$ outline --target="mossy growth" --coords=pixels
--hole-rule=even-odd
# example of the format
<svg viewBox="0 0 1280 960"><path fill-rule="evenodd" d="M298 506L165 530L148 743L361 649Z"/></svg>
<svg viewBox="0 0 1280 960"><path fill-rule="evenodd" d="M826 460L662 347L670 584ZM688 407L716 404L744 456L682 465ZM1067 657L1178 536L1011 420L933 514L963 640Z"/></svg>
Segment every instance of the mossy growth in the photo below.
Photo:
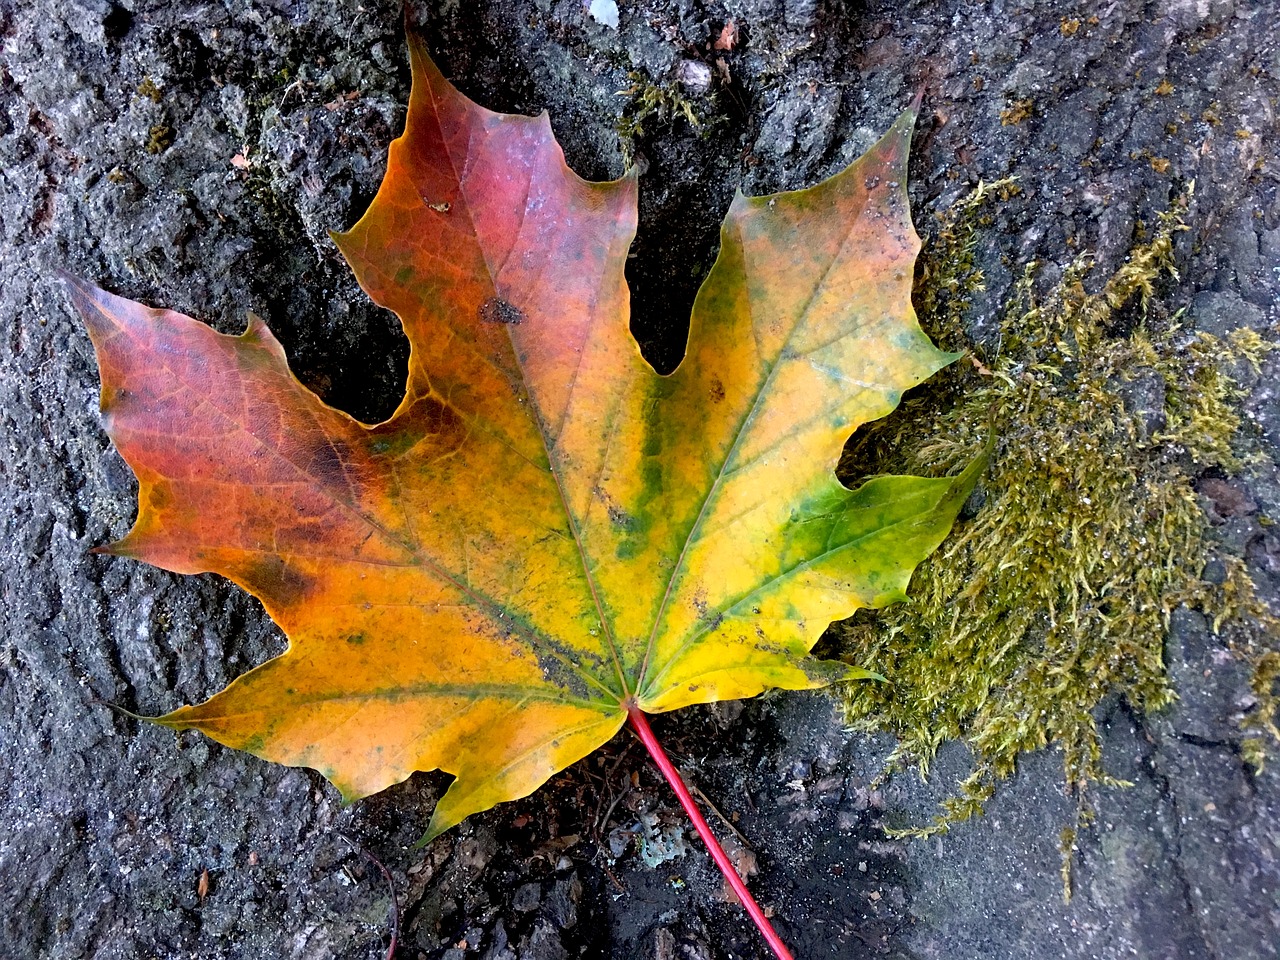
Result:
<svg viewBox="0 0 1280 960"><path fill-rule="evenodd" d="M1011 101L1008 107L1000 111L1000 117L1002 126L1018 125L1035 114L1035 103L1033 99L1028 98Z"/></svg>
<svg viewBox="0 0 1280 960"><path fill-rule="evenodd" d="M136 89L136 93L140 96L146 97L154 103L160 103L162 98L162 91L150 76L146 76Z"/></svg>
<svg viewBox="0 0 1280 960"><path fill-rule="evenodd" d="M162 153L174 142L175 132L168 124L159 123L151 126L148 132L148 141L145 147L147 153L155 155Z"/></svg>
<svg viewBox="0 0 1280 960"><path fill-rule="evenodd" d="M1245 459L1238 406L1245 392L1236 374L1260 364L1271 345L1249 329L1222 339L1186 331L1161 304L1156 287L1174 274L1172 253L1185 205L1165 213L1149 242L1133 250L1124 266L1090 292L1089 262L1078 260L1043 297L1033 294L1035 265L1028 266L1001 321L994 351L967 342L964 331L972 295L983 283L973 252L987 203L1017 188L1008 180L981 186L946 215L924 264L916 296L923 325L944 348L969 351L932 386L856 438L840 464L847 481L875 473L945 474L970 462L994 430L997 450L974 501L983 501L937 554L918 568L907 602L879 612L866 611L832 629L847 658L886 676L888 683L853 683L842 692L846 717L854 730L892 732L899 740L885 775L914 764L924 775L944 742L961 740L971 751L974 766L929 824L899 831L911 835L933 835L979 812L1022 754L1054 744L1062 751L1067 787L1078 797L1077 818L1061 833L1066 881L1077 830L1090 820L1089 784L1116 784L1103 767L1094 711L1105 698L1120 694L1138 711L1158 711L1176 698L1165 669L1164 646L1171 611L1183 602L1205 609L1219 630L1237 626L1234 645L1254 666L1254 709L1245 722L1258 731L1242 749L1258 761L1267 737L1280 741L1275 722L1280 661L1280 625L1255 594L1242 562L1228 562L1226 582L1213 586L1200 579L1212 543L1192 482L1204 469L1237 470Z"/></svg>
<svg viewBox="0 0 1280 960"><path fill-rule="evenodd" d="M627 74L630 85L618 93L629 98L615 126L620 139L625 164L629 167L634 160L635 141L644 136L646 123L669 123L678 118L683 118L694 131L702 130L703 123L692 103L675 82L658 84L639 71L631 71Z"/></svg>

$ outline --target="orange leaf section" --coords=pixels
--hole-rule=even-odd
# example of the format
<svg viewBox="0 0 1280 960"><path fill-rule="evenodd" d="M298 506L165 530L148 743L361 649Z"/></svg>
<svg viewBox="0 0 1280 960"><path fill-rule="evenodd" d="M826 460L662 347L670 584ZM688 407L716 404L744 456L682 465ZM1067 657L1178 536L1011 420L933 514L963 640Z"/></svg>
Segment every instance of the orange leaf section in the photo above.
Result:
<svg viewBox="0 0 1280 960"><path fill-rule="evenodd" d="M570 172L546 120L493 114L462 97L412 41L414 84L405 134L392 144L385 181L364 219L336 240L368 294L399 315L412 346L405 398L389 421L369 427L324 404L291 376L281 347L258 319L233 338L173 312L150 309L68 278L99 355L105 427L141 482L137 523L110 551L180 572L217 571L258 596L289 638L289 649L204 702L157 719L281 763L316 767L353 800L423 770L442 768L457 777L433 815L428 837L499 801L520 797L615 734L631 705L652 712L777 688L810 688L866 672L808 656L829 621L901 598L913 568L943 538L982 465L952 479L877 478L851 493L832 474L848 433L895 407L901 393L951 360L920 333L909 298L917 246L904 191L910 111L868 155L814 189L734 202L723 227L721 254L695 302L686 361L666 378L643 361L628 331L629 299L622 271L636 219L636 178L589 184Z"/></svg>

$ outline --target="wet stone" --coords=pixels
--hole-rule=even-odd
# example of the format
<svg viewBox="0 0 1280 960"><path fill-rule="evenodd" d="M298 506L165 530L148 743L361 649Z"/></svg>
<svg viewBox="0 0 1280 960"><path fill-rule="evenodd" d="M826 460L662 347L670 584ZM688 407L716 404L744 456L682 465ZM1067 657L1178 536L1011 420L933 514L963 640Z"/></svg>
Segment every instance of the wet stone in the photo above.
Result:
<svg viewBox="0 0 1280 960"><path fill-rule="evenodd" d="M148 714L204 700L240 672L279 653L284 641L257 601L215 576L183 577L88 551L128 531L136 485L100 427L92 349L51 270L61 266L122 294L173 307L238 334L250 309L266 319L302 380L366 423L389 416L403 393L408 349L395 318L361 292L328 236L355 223L375 193L409 95L401 2L326 0L247 5L33 0L4 6L0 152L8 189L0 193L1 444L0 743L0 954L9 957L365 959L385 952L386 888L334 835L349 832L393 873L409 957L756 957L762 948L737 914L715 900L720 881L697 849L647 867L633 829L644 810L679 811L625 735L521 801L532 822L514 829L509 807L478 816L428 847L431 869L407 873L425 854L410 852L448 778L424 773L349 808L315 772L273 766L190 733L180 739L97 706L102 699ZM1063 5L1049 0L868 0L855 6L812 0L646 0L618 4L618 29L601 25L578 0L430 1L409 9L445 73L488 107L534 114L546 107L573 170L595 180L623 175L626 157L643 158L638 235L627 263L633 326L647 355L672 368L682 355L692 297L719 251L719 222L739 186L751 194L807 185L842 168L925 89L907 188L928 250L939 212L979 182L1017 174L1023 193L991 207L974 255L986 278L966 322L987 345L1024 264L1035 259L1048 285L1082 256L1098 261L1093 278L1117 267L1189 180L1197 193L1177 254L1180 281L1156 293L1193 330L1274 332L1280 283L1280 216L1268 105L1280 101L1280 27L1267 0L1117 0L1064 33ZM966 750L943 749L926 782L909 771L870 793L892 743L848 731L822 694L783 694L664 717L669 750L696 766L699 785L759 856L753 885L809 960L881 956L1277 958L1280 762L1252 772L1239 753L1248 677L1207 624L1176 616L1166 657L1179 701L1164 714L1135 720L1119 704L1099 722L1108 771L1135 784L1093 793L1098 823L1078 839L1076 899L1062 903L1057 832L1074 815L1054 750L1029 756L985 817L933 839L885 846L882 827L927 824L941 799L972 770ZM1223 523L1214 529L1276 590L1280 366L1265 364L1247 408L1268 460L1201 490ZM687 99L700 122L651 115L634 141L620 134L622 110L650 88ZM1153 435L1161 432L1161 393L1146 379L1123 394ZM522 317L496 297L479 318L498 338ZM1005 90L1034 104L1022 122L1004 126ZM711 51L728 18L741 29L734 51ZM851 786L830 810L826 777L843 776ZM536 855L548 838L575 836L579 846ZM169 147L148 154L148 132L168 127ZM195 885L205 868L215 880L202 906Z"/></svg>
<svg viewBox="0 0 1280 960"><path fill-rule="evenodd" d="M542 894L541 885L537 883L527 883L520 886L516 891L511 902L512 909L520 913L527 913L536 910L541 902Z"/></svg>
<svg viewBox="0 0 1280 960"><path fill-rule="evenodd" d="M568 953L562 943L560 935L552 923L544 919L539 919L535 923L532 933L523 941L517 954L519 960L566 960Z"/></svg>
<svg viewBox="0 0 1280 960"><path fill-rule="evenodd" d="M578 878L575 876L568 879L560 880L555 883L545 903L546 914L560 929L566 930L576 925L578 915L577 906L582 894L582 885Z"/></svg>

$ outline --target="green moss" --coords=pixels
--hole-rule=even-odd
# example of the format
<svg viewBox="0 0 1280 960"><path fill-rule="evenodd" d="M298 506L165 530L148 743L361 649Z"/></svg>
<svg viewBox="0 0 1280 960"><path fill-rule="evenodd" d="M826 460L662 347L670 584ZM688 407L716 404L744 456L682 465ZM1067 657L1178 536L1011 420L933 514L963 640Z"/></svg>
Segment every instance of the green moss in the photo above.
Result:
<svg viewBox="0 0 1280 960"><path fill-rule="evenodd" d="M146 97L155 103L159 103L162 98L162 93L160 89L150 76L146 76L136 89L136 93L140 96Z"/></svg>
<svg viewBox="0 0 1280 960"><path fill-rule="evenodd" d="M943 475L971 460L993 429L999 446L978 495L986 501L916 573L908 602L881 612L866 611L834 629L847 658L886 676L890 682L850 684L842 694L847 718L854 730L892 732L899 740L886 774L912 764L925 774L942 744L959 739L970 748L974 766L929 824L898 831L912 836L939 833L980 811L1023 753L1055 744L1062 752L1067 787L1078 798L1076 819L1061 834L1065 883L1079 830L1091 820L1088 786L1117 783L1103 768L1094 712L1103 699L1118 693L1139 711L1159 710L1174 700L1163 657L1170 612L1184 602L1209 611L1216 628L1238 631L1235 649L1254 664L1255 708L1245 723L1258 732L1247 749L1260 763L1265 737L1280 741L1275 722L1280 661L1280 635L1240 562L1229 563L1226 583L1214 586L1199 579L1211 547L1192 481L1204 468L1237 469L1244 462L1237 405L1245 391L1231 371L1259 363L1271 346L1250 330L1223 339L1184 331L1158 300L1157 285L1173 273L1172 252L1184 205L1161 217L1160 226L1096 292L1088 292L1089 263L1079 259L1043 299L1033 295L1034 264L1027 267L1001 323L995 352L967 343L963 331L971 295L983 282L972 255L985 204L1013 186L1004 182L980 187L948 213L927 256L917 295L923 324L945 349L969 348L971 358L948 369L935 385L854 441L841 465L845 478L885 472Z"/></svg>
<svg viewBox="0 0 1280 960"><path fill-rule="evenodd" d="M1280 651L1268 648L1262 644L1255 644L1245 651L1255 665L1251 679L1251 688L1257 704L1245 721L1245 728L1268 734L1271 742L1280 741L1280 730L1276 725L1277 711L1280 707ZM1246 742L1255 744L1246 759L1260 772L1264 766L1266 741L1259 737L1251 737ZM1280 622L1269 615L1265 623L1271 630L1273 639L1280 630Z"/></svg>
<svg viewBox="0 0 1280 960"><path fill-rule="evenodd" d="M694 108L693 102L686 97L675 83L657 84L640 71L629 71L628 76L631 85L618 93L629 98L615 126L621 142L625 163L629 166L634 161L635 141L646 134L645 124L653 122L668 123L681 116L694 130L702 130L702 121Z"/></svg>
<svg viewBox="0 0 1280 960"><path fill-rule="evenodd" d="M149 129L148 134L149 138L145 148L147 152L154 155L164 152L174 141L174 130L166 124L154 124Z"/></svg>
<svg viewBox="0 0 1280 960"><path fill-rule="evenodd" d="M1240 756L1260 774L1268 757L1268 744L1273 750L1280 741L1280 727L1276 724L1280 715L1280 620L1258 596L1245 564L1239 557L1221 558L1225 573L1220 582L1194 581L1176 600L1206 611L1212 618L1213 629L1225 635L1237 657L1249 663L1252 668L1246 700L1252 700L1252 705L1241 721L1242 731L1248 735L1239 744ZM1247 343L1266 342L1248 338Z"/></svg>

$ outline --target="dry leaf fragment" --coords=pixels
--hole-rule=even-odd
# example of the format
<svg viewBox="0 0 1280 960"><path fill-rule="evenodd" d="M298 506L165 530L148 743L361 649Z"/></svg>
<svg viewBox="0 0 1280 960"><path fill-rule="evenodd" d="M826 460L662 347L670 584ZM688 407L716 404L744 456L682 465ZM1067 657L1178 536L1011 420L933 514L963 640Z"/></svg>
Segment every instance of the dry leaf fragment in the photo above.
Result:
<svg viewBox="0 0 1280 960"><path fill-rule="evenodd" d="M713 45L713 49L723 51L734 51L739 39L739 28L735 20L729 19L724 25Z"/></svg>
<svg viewBox="0 0 1280 960"><path fill-rule="evenodd" d="M360 96L359 91L351 91L345 94L340 94L333 100L324 104L325 108L330 112L334 112L340 109L356 99Z"/></svg>

